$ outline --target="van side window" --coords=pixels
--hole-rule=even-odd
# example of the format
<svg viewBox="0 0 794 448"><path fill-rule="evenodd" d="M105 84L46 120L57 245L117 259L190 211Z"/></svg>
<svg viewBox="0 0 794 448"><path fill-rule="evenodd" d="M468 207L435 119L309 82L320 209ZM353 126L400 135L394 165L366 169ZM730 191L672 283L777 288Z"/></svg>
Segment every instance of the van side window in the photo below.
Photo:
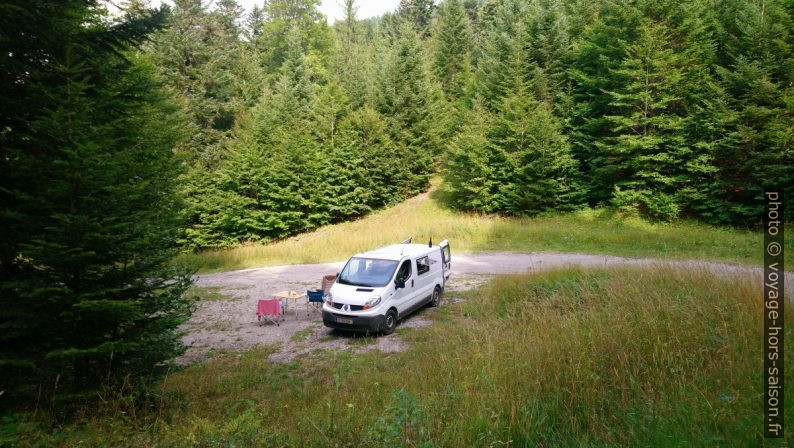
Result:
<svg viewBox="0 0 794 448"><path fill-rule="evenodd" d="M430 266L429 259L427 256L420 258L419 257L416 261L417 267L417 271L418 275L421 275L428 272L430 270Z"/></svg>
<svg viewBox="0 0 794 448"><path fill-rule="evenodd" d="M411 274L411 264L410 260L405 260L402 264L399 269L397 274L396 279L400 279L404 281L410 278Z"/></svg>
<svg viewBox="0 0 794 448"><path fill-rule="evenodd" d="M450 249L449 245L448 245L443 248L443 250L442 255L444 264L445 263L447 263L450 261L451 257Z"/></svg>

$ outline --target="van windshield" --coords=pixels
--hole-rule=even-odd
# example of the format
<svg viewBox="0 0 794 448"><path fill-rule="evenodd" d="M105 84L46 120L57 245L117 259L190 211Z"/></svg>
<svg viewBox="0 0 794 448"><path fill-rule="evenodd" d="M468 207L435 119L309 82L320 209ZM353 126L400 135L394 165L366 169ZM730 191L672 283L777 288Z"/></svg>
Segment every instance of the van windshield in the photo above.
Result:
<svg viewBox="0 0 794 448"><path fill-rule="evenodd" d="M337 282L341 284L369 287L379 287L387 285L391 279L398 265L398 261L390 260L363 258L359 258L355 257L350 259L342 271Z"/></svg>

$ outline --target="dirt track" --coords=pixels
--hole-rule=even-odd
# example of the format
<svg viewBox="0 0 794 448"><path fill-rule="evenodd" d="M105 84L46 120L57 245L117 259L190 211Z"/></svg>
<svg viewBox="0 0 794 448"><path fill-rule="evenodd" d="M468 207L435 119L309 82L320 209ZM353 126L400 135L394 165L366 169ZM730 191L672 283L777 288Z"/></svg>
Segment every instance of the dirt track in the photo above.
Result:
<svg viewBox="0 0 794 448"><path fill-rule="evenodd" d="M278 326L268 324L261 326L256 323L255 304L257 299L282 290L304 291L318 286L323 275L336 273L343 267L343 262L333 263L268 267L196 276L196 286L217 288L235 300L201 302L190 321L181 328L188 332L183 341L191 348L178 361L184 363L204 359L217 350L242 351L261 344L280 344L280 350L270 357L276 361L287 361L300 354L309 352L319 348L364 350L377 349L386 352L400 351L406 347L397 334L366 341L373 343L366 345L352 342L350 336L324 328L318 311L308 311L303 303L290 303L285 321ZM627 258L598 255L551 253L535 253L531 254L494 252L469 255L453 255L453 275L448 286L449 291L472 289L480 285L492 275L541 271L566 266L598 267L603 266L630 265L646 266L661 265L682 267L688 269L704 269L726 276L753 275L762 278L762 268L696 261L678 261L643 258ZM401 328L427 326L430 322L426 315L434 310L423 310L401 322ZM789 301L794 295L794 273L787 272L785 282Z"/></svg>

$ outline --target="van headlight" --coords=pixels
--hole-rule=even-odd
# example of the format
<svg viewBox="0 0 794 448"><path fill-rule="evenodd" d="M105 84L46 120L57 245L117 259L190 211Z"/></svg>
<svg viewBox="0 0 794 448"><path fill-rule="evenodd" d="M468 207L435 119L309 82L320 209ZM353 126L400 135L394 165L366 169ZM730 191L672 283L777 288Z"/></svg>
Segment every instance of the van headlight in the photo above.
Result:
<svg viewBox="0 0 794 448"><path fill-rule="evenodd" d="M362 308L365 310L373 308L380 304L381 300L381 297L377 296L379 297L374 297L370 299L366 302Z"/></svg>
<svg viewBox="0 0 794 448"><path fill-rule="evenodd" d="M326 296L325 301L329 306L333 305L333 293L329 291L327 295Z"/></svg>

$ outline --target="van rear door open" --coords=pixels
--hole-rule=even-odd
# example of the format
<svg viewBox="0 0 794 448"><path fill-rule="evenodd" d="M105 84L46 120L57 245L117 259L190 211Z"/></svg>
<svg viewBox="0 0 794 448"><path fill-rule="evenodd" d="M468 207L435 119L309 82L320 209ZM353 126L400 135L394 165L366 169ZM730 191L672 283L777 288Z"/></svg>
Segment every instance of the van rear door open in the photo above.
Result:
<svg viewBox="0 0 794 448"><path fill-rule="evenodd" d="M451 252L450 245L448 240L444 240L439 244L442 254L443 269L444 279L445 283L448 280L451 273Z"/></svg>

